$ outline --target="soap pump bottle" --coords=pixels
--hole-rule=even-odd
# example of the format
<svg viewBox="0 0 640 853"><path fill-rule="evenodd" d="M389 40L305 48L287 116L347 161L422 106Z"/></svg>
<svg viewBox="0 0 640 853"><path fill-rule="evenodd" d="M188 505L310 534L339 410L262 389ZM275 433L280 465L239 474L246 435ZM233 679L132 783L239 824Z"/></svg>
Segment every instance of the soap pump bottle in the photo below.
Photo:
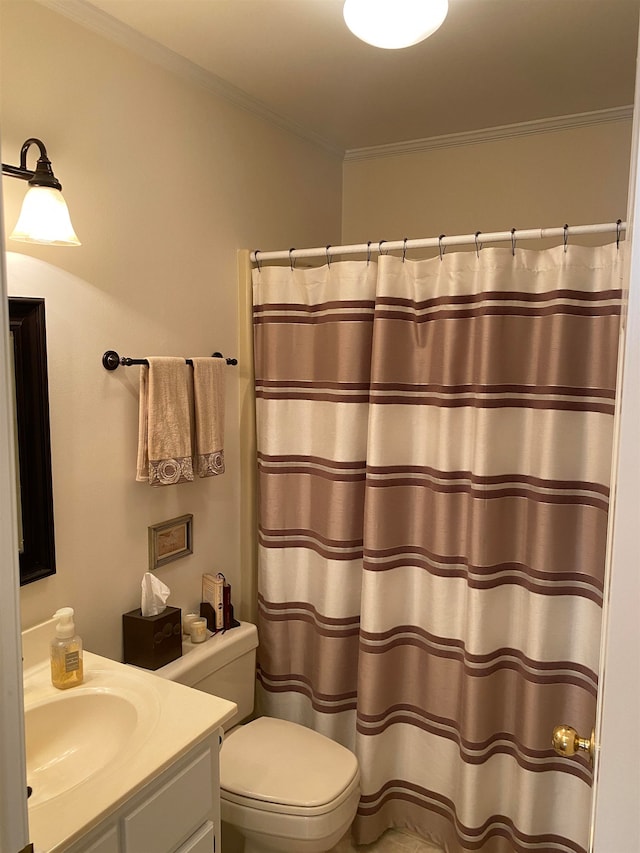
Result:
<svg viewBox="0 0 640 853"><path fill-rule="evenodd" d="M53 616L57 620L55 636L52 640L50 649L51 677L52 683L56 688L65 689L81 684L83 680L83 664L82 641L75 631L74 616L74 610L68 606L58 610Z"/></svg>

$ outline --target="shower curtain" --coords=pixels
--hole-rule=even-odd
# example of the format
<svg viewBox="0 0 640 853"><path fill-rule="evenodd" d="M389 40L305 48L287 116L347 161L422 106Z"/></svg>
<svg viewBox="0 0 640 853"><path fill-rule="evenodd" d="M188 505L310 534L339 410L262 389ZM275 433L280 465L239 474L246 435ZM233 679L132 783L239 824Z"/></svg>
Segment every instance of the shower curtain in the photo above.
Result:
<svg viewBox="0 0 640 853"><path fill-rule="evenodd" d="M586 851L588 844L592 774L587 758L559 758L551 747L552 727L565 722L589 734L595 717L622 281L622 255L614 245L594 248L567 246L542 251L489 249L414 262L386 255L374 262L344 261L311 270L263 266L253 272L259 495L259 693L262 712L313 727L356 751L360 763L362 796L353 830L358 844L372 841L391 825L410 829L450 851Z"/></svg>

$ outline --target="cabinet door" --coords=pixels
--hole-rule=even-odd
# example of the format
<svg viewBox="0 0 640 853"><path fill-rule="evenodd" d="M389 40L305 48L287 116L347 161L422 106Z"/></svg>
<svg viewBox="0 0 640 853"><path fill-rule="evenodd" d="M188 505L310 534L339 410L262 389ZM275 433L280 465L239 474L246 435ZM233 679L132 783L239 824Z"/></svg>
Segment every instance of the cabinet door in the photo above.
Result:
<svg viewBox="0 0 640 853"><path fill-rule="evenodd" d="M185 838L189 838L194 829L201 826L213 816L214 795L212 766L214 757L210 749L206 749L179 772L123 820L124 850L128 853L170 853L178 848Z"/></svg>
<svg viewBox="0 0 640 853"><path fill-rule="evenodd" d="M215 849L215 838L214 825L209 821L181 846L175 853L214 853Z"/></svg>
<svg viewBox="0 0 640 853"><path fill-rule="evenodd" d="M87 847L85 853L120 853L120 848L119 843L117 826L113 826L95 841Z"/></svg>

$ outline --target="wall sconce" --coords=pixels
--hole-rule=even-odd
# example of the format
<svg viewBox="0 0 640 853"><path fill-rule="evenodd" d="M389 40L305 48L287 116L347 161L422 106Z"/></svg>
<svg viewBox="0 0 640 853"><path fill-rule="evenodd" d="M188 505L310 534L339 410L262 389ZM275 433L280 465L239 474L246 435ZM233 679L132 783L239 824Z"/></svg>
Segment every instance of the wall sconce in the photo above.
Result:
<svg viewBox="0 0 640 853"><path fill-rule="evenodd" d="M44 144L38 138L29 138L22 144L19 167L9 165L2 163L2 174L28 181L29 188L25 196L19 218L10 238L19 241L53 245L75 246L81 245L73 229L66 203L62 195L60 182L55 178ZM27 151L31 145L36 145L40 152L35 171L26 168Z"/></svg>

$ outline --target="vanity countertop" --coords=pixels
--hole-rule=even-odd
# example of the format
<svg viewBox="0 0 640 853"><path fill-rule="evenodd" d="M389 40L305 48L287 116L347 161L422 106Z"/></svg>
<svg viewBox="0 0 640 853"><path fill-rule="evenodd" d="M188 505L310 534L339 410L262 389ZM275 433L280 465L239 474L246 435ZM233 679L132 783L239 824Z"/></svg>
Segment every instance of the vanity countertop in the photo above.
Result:
<svg viewBox="0 0 640 853"><path fill-rule="evenodd" d="M158 677L151 673L84 651L84 684L62 691L51 686L49 662L37 661L23 633L25 718L26 724L28 783L35 788L29 805L30 837L38 853L59 853L101 821L165 769L231 718L237 709L234 703ZM67 720L62 703L68 703L69 721L79 718L77 744L83 759L73 764L74 759L63 758L59 765L70 759L73 767L71 782L60 784L60 773L51 774L48 765L57 763L57 755L46 756L58 732L40 732L38 727L51 725L51 720ZM65 754L76 749L75 723L70 722L62 743ZM118 711L108 724L96 730L102 715L109 721L114 710ZM44 792L48 778L53 780L53 791ZM92 718L92 728L86 729L84 716ZM95 754L95 765L84 759ZM56 794L58 783L64 789Z"/></svg>

